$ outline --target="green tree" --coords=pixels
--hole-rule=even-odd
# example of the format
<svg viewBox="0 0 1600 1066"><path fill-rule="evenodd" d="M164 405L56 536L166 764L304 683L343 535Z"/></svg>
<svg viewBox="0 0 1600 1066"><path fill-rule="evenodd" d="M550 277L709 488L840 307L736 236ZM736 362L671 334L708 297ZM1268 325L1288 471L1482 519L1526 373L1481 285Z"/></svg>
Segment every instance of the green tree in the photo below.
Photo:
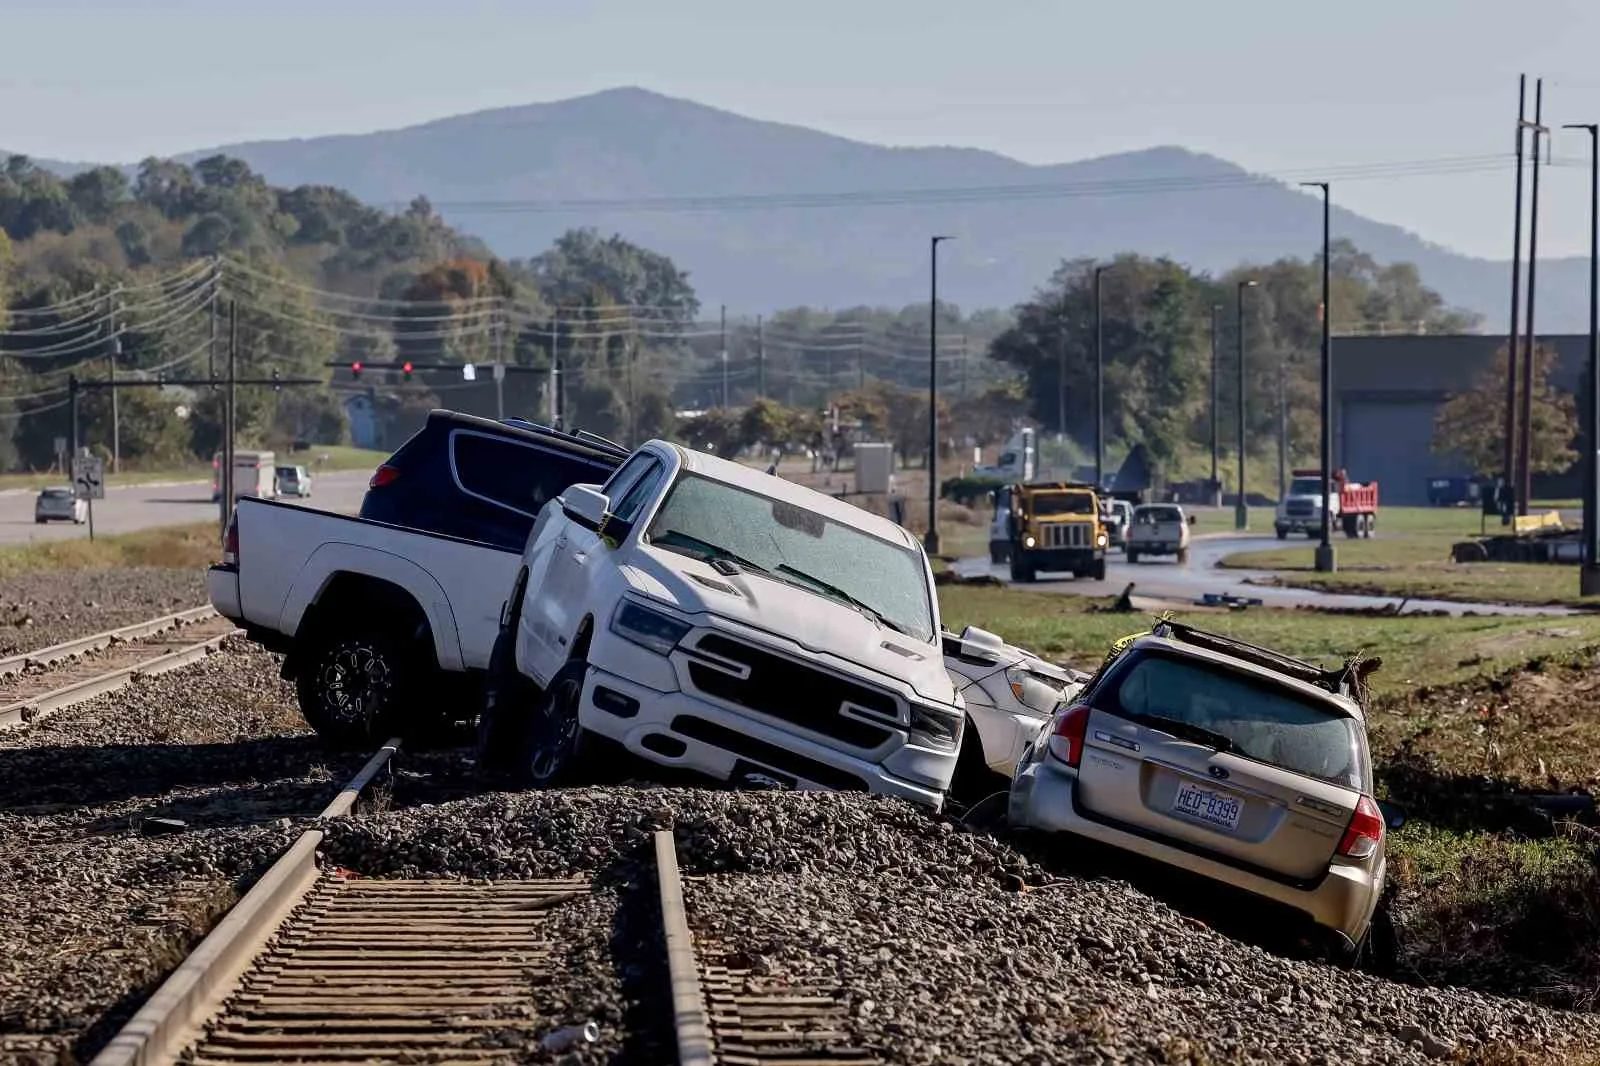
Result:
<svg viewBox="0 0 1600 1066"><path fill-rule="evenodd" d="M1500 347L1470 390L1449 397L1436 417L1433 450L1438 455L1460 455L1480 476L1500 472L1503 462L1507 362L1506 347ZM1534 349L1530 429L1530 466L1533 473L1558 473L1567 470L1578 456L1572 445L1580 432L1574 398L1549 384L1549 375L1556 358L1555 350L1538 344Z"/></svg>

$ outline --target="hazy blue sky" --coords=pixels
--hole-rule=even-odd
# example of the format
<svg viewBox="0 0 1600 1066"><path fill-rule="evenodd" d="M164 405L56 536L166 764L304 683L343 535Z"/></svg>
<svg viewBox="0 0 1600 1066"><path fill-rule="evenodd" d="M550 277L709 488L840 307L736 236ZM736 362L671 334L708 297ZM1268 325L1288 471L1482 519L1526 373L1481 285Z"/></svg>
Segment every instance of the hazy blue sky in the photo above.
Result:
<svg viewBox="0 0 1600 1066"><path fill-rule="evenodd" d="M1548 122L1600 121L1600 73L1592 64L1600 34L1600 4L1592 0L1350 0L1332 4L1293 0L1126 0L1094 4L1069 0L813 0L780 4L758 0L272 0L268 3L233 0L0 0L0 32L8 44L0 73L0 148L53 158L125 161L239 140L369 131L487 107L550 100L628 83L745 113L877 142L979 146L1032 162L1055 162L1173 142L1267 172L1503 153L1509 162L1517 73L1544 74ZM1510 164L1497 173L1348 181L1335 187L1336 201L1460 250L1500 258L1509 253ZM1574 164L1549 171L1541 241L1552 254L1587 250L1587 173ZM1587 161L1584 135L1568 131L1555 147L1571 164Z"/></svg>

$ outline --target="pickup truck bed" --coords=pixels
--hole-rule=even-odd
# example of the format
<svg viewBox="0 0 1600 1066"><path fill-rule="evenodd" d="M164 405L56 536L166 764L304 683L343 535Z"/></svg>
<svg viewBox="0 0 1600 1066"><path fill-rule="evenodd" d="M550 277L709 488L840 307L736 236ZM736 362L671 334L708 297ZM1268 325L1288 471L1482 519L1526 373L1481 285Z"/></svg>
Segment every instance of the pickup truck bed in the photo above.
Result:
<svg viewBox="0 0 1600 1066"><path fill-rule="evenodd" d="M477 687L499 628L501 607L521 562L516 550L273 501L241 499L230 528L224 564L210 568L207 587L213 606L268 649L287 653L281 675L295 683L303 714L321 736L336 743L360 744L375 736L413 733L454 717L469 718L477 712Z"/></svg>

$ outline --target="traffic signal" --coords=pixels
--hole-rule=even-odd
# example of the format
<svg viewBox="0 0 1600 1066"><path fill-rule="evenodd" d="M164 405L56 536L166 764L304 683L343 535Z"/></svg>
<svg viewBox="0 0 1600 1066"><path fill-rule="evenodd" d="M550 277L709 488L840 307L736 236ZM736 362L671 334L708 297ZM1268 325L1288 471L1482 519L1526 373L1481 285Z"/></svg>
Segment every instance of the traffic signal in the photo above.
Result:
<svg viewBox="0 0 1600 1066"><path fill-rule="evenodd" d="M413 366L410 361L406 361L402 366L403 378L408 382L412 380Z"/></svg>
<svg viewBox="0 0 1600 1066"><path fill-rule="evenodd" d="M280 375L280 371L275 368L272 371L272 381L274 392L281 390Z"/></svg>
<svg viewBox="0 0 1600 1066"><path fill-rule="evenodd" d="M350 367L353 379L359 379L362 371L362 363L359 361L352 362Z"/></svg>

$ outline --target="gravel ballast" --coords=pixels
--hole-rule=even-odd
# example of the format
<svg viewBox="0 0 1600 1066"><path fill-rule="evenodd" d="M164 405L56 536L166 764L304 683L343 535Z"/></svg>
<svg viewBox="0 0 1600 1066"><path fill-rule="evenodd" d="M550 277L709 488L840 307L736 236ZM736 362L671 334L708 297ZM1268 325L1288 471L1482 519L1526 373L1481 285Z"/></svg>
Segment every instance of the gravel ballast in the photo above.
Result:
<svg viewBox="0 0 1600 1066"><path fill-rule="evenodd" d="M274 657L237 638L200 664L154 677L0 735L0 900L0 1061L86 1062L235 899L237 890L272 862L360 765L361 755L330 757L306 730L288 686L277 678Z"/></svg>
<svg viewBox="0 0 1600 1066"><path fill-rule="evenodd" d="M0 581L0 657L32 651L58 643L204 605L207 601L204 571L193 569L140 568L90 571L75 570L17 574Z"/></svg>
<svg viewBox="0 0 1600 1066"><path fill-rule="evenodd" d="M1219 934L1119 880L1054 875L1006 843L927 816L900 801L845 795L624 788L494 795L374 814L327 826L325 858L367 876L518 877L592 873L600 886L649 884L651 830L674 828L685 874L719 875L686 885L693 927L785 979L839 986L850 999L854 1039L896 1063L1213 1062L1313 1063L1420 1062L1495 1048L1554 1049L1600 1043L1600 1020L1456 989L1426 989L1276 955ZM624 1016L631 1006L623 984L598 982L588 1008L597 1022Z"/></svg>

